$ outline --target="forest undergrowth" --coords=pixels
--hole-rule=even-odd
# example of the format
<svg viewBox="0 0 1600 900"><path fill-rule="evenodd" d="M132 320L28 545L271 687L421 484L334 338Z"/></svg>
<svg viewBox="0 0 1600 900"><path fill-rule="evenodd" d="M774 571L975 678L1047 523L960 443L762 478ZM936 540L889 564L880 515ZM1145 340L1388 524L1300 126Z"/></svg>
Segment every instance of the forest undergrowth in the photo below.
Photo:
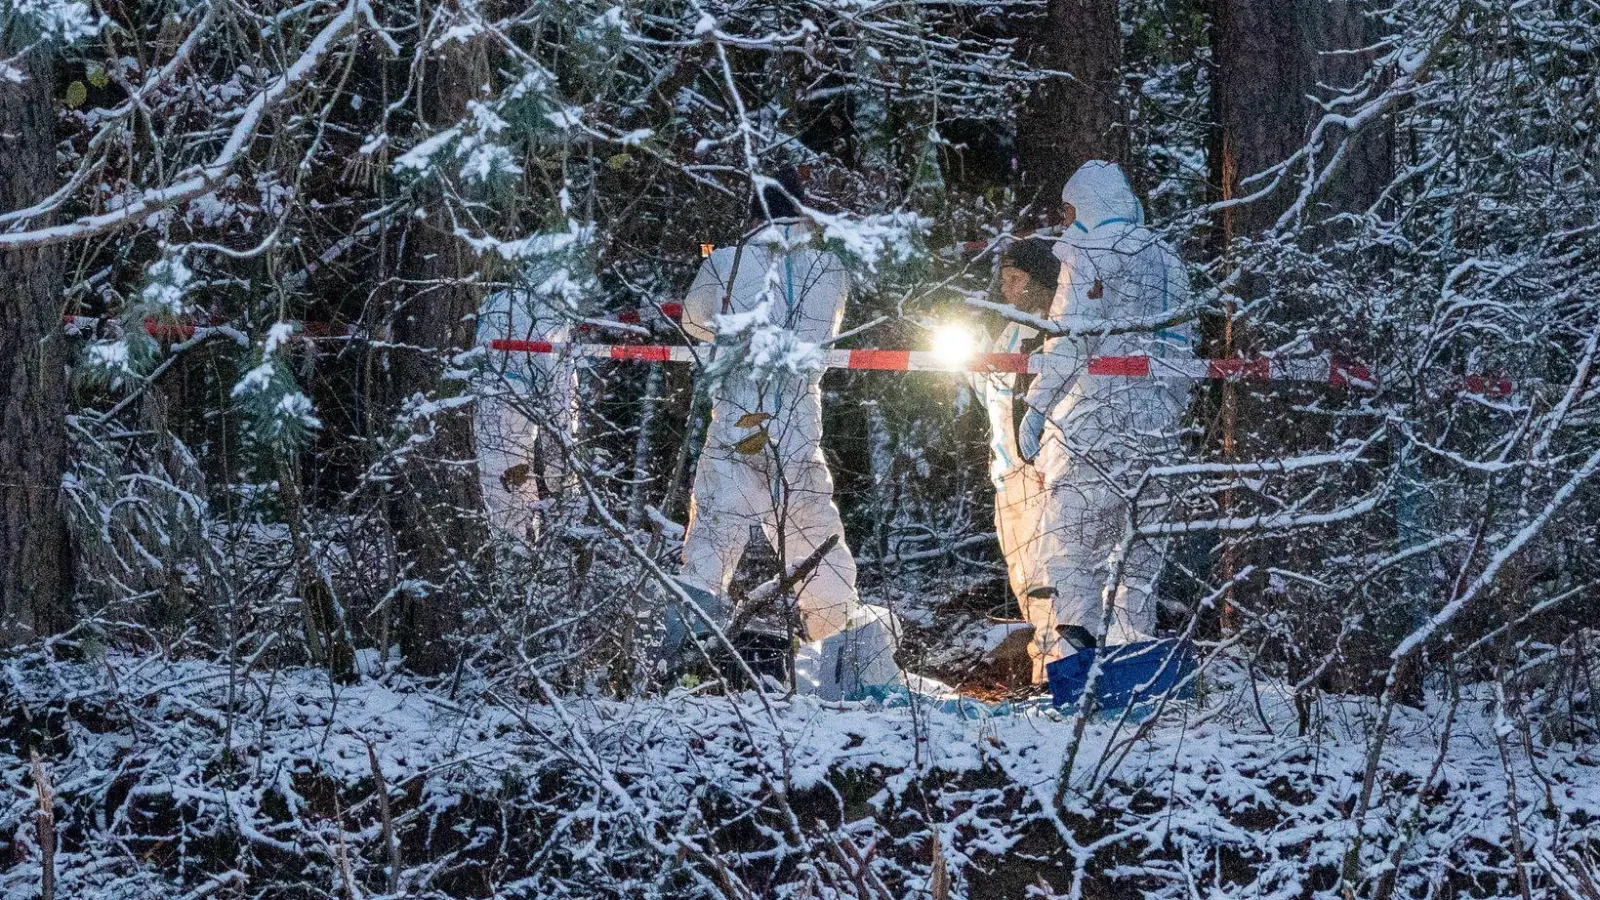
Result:
<svg viewBox="0 0 1600 900"><path fill-rule="evenodd" d="M677 692L633 702L505 694L483 683L439 683L377 670L346 686L310 669L280 671L112 653L92 663L22 658L6 665L0 697L0 765L10 788L0 819L14 861L0 878L3 893L25 897L40 884L40 859L52 860L58 897L670 897L717 891L727 896L974 897L1310 897L1333 889L1352 851L1364 875L1404 897L1584 896L1593 884L1600 813L1600 765L1587 726L1578 742L1566 721L1502 713L1493 684L1461 684L1393 717L1358 848L1353 813L1361 795L1377 708L1372 698L1324 696L1306 733L1282 685L1256 679L1229 657L1212 658L1197 702L1170 705L1149 721L1094 719L1080 734L1073 716L1039 705L954 704L927 699L826 703L802 696ZM52 816L40 816L39 796L53 796Z"/></svg>

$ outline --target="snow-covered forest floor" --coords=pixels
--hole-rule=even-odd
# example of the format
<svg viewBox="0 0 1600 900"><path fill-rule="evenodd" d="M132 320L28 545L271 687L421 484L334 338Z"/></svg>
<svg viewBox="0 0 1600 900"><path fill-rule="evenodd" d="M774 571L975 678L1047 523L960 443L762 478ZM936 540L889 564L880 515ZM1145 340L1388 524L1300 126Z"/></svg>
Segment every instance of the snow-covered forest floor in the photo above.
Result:
<svg viewBox="0 0 1600 900"><path fill-rule="evenodd" d="M1524 876L1544 890L1589 897L1600 821L1600 760L1589 746L1555 740L1556 722L1531 732L1501 714L1493 686L1461 685L1456 701L1395 710L1364 823L1355 822L1375 726L1376 704L1364 698L1323 697L1305 734L1280 684L1249 681L1230 660L1215 659L1198 702L1173 705L1151 720L1079 720L1043 706L995 707L927 701L824 703L804 696L675 694L628 702L509 696L469 683L428 685L391 673L342 687L313 670L260 671L114 654L94 664L19 662L6 667L0 703L0 766L9 787L0 826L20 863L0 875L0 894L26 897L39 881L40 838L71 844L56 860L59 897L345 896L674 897L702 888L734 896L830 896L829 886L847 882L862 897L1298 897L1333 888L1353 851L1365 878L1391 872L1395 897L1517 896L1520 880L1507 848L1527 847ZM55 793L57 814L47 828L37 815L40 790Z"/></svg>

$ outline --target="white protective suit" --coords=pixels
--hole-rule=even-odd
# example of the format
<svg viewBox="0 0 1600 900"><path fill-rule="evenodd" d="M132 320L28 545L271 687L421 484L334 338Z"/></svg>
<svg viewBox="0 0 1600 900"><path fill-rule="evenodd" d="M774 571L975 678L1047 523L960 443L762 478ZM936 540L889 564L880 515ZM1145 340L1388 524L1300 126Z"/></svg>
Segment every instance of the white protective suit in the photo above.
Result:
<svg viewBox="0 0 1600 900"><path fill-rule="evenodd" d="M565 432L569 439L577 437L577 369L574 360L554 355L490 351L483 394L476 406L475 425L481 488L491 525L516 534L526 534L536 526L542 499L551 499L568 489L569 475L560 443L552 434L541 435L539 423L526 413L536 410ZM521 291L502 291L489 296L480 312L477 330L480 345L498 339L562 342L568 339L567 322L545 303Z"/></svg>
<svg viewBox="0 0 1600 900"><path fill-rule="evenodd" d="M1154 633L1156 619L1155 584L1165 551L1163 542L1140 539L1131 544L1112 598L1110 623L1102 622L1103 599L1127 525L1126 494L1152 455L1172 448L1190 384L1180 378L1137 379L1087 374L1087 361L1092 356L1146 355L1156 357L1192 354L1192 330L1187 326L1110 334L1108 329L1136 327L1187 305L1187 279L1178 257L1143 224L1143 211L1118 165L1093 160L1079 169L1066 184L1062 199L1076 208L1076 219L1053 249L1063 266L1050 317L1057 324L1100 334L1052 338L1043 349L1052 363L1028 392L1028 407L1047 414L1037 461L1048 494L1040 522L1039 554L1045 561L1048 584L1056 590L1053 621L1044 622L1040 638L1051 645L1043 654L1045 663L1062 657L1068 648L1050 640L1057 626L1079 625L1108 644L1128 643ZM1161 501L1147 490L1138 503L1140 523L1159 517Z"/></svg>
<svg viewBox="0 0 1600 900"><path fill-rule="evenodd" d="M1000 547L1007 566L1009 584L1025 619L1034 626L1036 639L1030 644L1030 655L1034 662L1033 681L1044 682L1044 656L1053 644L1056 621L1052 597L1029 595L1048 586L1038 533L1045 499L1041 470L1036 465L1023 460L1018 447L1014 415L1017 374L991 373L974 376L985 405L991 428L990 474L995 493L995 523ZM1013 323L1007 325L991 349L997 353L1020 353L1024 341L1038 333L1034 328Z"/></svg>
<svg viewBox="0 0 1600 900"><path fill-rule="evenodd" d="M801 564L832 535L840 541L794 590L809 640L819 643L843 630L873 632L876 650L832 655L860 672L858 677L840 678L829 672L828 682L878 684L893 680L892 618L885 610L861 605L856 589L856 569L833 498L833 482L821 449L820 372L764 381L732 373L720 381L706 440L696 472L680 582L717 599L716 607L726 615L726 592L753 527L759 527L789 570ZM805 220L781 220L762 228L739 247L717 249L705 261L684 300L683 327L693 338L715 340L719 314L753 314L764 307L771 322L807 344L820 344L836 336L848 294L848 275L837 256L811 247L814 230Z"/></svg>

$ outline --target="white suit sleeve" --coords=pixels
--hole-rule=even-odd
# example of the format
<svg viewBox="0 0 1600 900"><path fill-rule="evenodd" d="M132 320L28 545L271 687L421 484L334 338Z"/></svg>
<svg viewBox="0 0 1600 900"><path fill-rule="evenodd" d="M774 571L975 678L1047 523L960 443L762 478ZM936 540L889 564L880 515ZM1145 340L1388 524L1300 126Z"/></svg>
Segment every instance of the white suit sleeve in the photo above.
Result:
<svg viewBox="0 0 1600 900"><path fill-rule="evenodd" d="M1088 357L1086 342L1093 338L1066 336L1049 338L1041 350L1049 364L1034 381L1026 396L1026 402L1029 407L1048 414L1071 388L1086 366ZM1051 318L1054 324L1068 324L1074 320L1074 313L1081 312L1092 302L1089 296L1095 281L1092 273L1085 271L1088 261L1083 250L1064 245L1058 252L1062 259L1057 295L1052 305Z"/></svg>
<svg viewBox="0 0 1600 900"><path fill-rule="evenodd" d="M808 311L807 315L818 319L818 332L826 335L822 340L830 339L838 334L849 298L850 277L840 259L830 251L819 254L820 273L815 286L818 299L815 311Z"/></svg>
<svg viewBox="0 0 1600 900"><path fill-rule="evenodd" d="M724 255L720 250L704 260L694 281L685 296L683 302L682 327L694 339L708 342L714 340L713 320L721 311L727 287L720 270L728 266L719 257Z"/></svg>
<svg viewBox="0 0 1600 900"><path fill-rule="evenodd" d="M1190 303L1188 276L1183 264L1175 254L1167 251L1162 254L1165 271L1165 299L1164 312L1174 312L1187 309ZM1197 343L1194 320L1161 329L1156 336L1166 356L1193 354L1197 348Z"/></svg>

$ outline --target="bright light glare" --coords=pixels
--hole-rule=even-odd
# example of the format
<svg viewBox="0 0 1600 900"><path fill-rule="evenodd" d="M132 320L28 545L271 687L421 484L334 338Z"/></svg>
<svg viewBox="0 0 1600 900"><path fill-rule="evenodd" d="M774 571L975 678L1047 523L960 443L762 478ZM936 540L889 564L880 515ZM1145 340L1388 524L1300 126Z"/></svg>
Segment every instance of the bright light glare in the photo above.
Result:
<svg viewBox="0 0 1600 900"><path fill-rule="evenodd" d="M977 353L977 342L971 331L959 324L947 323L935 329L932 336L932 350L941 362L953 369L963 368Z"/></svg>

